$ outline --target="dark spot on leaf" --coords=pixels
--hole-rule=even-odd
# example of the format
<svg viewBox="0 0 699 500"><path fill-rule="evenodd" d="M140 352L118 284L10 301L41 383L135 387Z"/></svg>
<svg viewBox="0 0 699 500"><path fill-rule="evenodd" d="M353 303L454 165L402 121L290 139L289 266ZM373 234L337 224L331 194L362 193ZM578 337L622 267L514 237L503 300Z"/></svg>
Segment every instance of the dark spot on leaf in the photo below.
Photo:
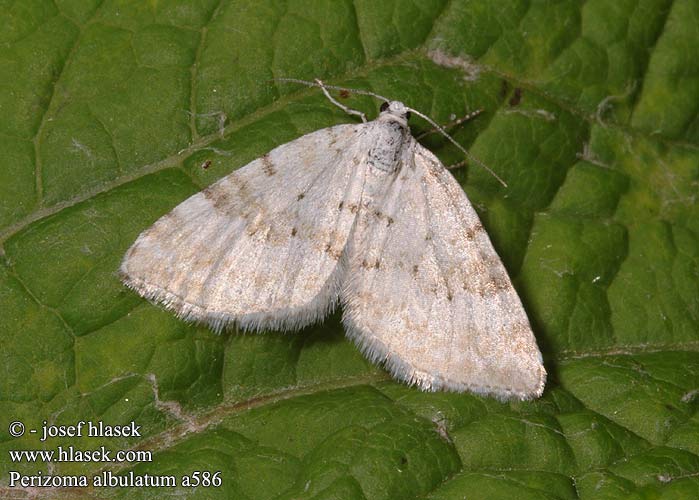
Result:
<svg viewBox="0 0 699 500"><path fill-rule="evenodd" d="M518 106L522 99L522 95L523 91L520 87L516 87L514 90L512 95L509 101L509 105L512 107Z"/></svg>
<svg viewBox="0 0 699 500"><path fill-rule="evenodd" d="M501 84L500 93L500 98L504 100L508 93L509 89L509 84L506 80L502 80Z"/></svg>

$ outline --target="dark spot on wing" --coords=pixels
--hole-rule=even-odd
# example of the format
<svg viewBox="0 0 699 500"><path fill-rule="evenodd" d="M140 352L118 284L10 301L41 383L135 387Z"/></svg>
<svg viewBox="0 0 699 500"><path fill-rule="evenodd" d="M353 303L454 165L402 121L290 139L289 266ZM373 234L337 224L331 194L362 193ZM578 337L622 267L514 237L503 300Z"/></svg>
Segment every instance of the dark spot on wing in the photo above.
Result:
<svg viewBox="0 0 699 500"><path fill-rule="evenodd" d="M305 193L300 193L297 197L297 201L298 201L302 200L305 196Z"/></svg>
<svg viewBox="0 0 699 500"><path fill-rule="evenodd" d="M341 250L334 249L330 243L329 243L325 245L324 251L327 253L333 258L336 260L339 260L341 256L342 252Z"/></svg>
<svg viewBox="0 0 699 500"><path fill-rule="evenodd" d="M325 129L330 137L329 146L334 146L338 139L337 135L334 129L329 127ZM335 148L337 153L337 151L342 151Z"/></svg>
<svg viewBox="0 0 699 500"><path fill-rule="evenodd" d="M465 291L471 294L476 295L476 294L484 298L488 298L496 296L512 288L508 278L505 276L491 276L484 280L485 276L472 275L463 282L462 287ZM485 274L485 269L482 273Z"/></svg>
<svg viewBox="0 0 699 500"><path fill-rule="evenodd" d="M267 154L266 154L261 157L262 164L262 168L264 173L269 176L272 176L276 174L276 170L273 163Z"/></svg>
<svg viewBox="0 0 699 500"><path fill-rule="evenodd" d="M344 205L343 201L341 201L338 206L338 210L342 210L342 209Z"/></svg>
<svg viewBox="0 0 699 500"><path fill-rule="evenodd" d="M295 236L297 234L297 230L296 227L293 227L291 232L291 236Z"/></svg>
<svg viewBox="0 0 699 500"><path fill-rule="evenodd" d="M373 210L373 215L380 220L385 220L387 225L388 226L389 226L394 223L394 219L392 217L385 215L385 214L378 210Z"/></svg>
<svg viewBox="0 0 699 500"><path fill-rule="evenodd" d="M466 229L465 236L467 240L473 240L476 234L482 232L484 228L480 222L477 222L475 225L470 228Z"/></svg>
<svg viewBox="0 0 699 500"><path fill-rule="evenodd" d="M362 260L361 265L361 267L368 270L373 268L375 269L379 269L380 267L380 262L381 261L377 260L372 263L365 260Z"/></svg>
<svg viewBox="0 0 699 500"><path fill-rule="evenodd" d="M206 188L202 191L202 195L208 200L209 200L216 209L224 209L232 203L232 198L230 190L224 189L216 189L214 184ZM239 189L242 195L243 187L236 185Z"/></svg>
<svg viewBox="0 0 699 500"><path fill-rule="evenodd" d="M483 297L491 297L499 294L504 291L508 290L512 287L509 282L506 278L500 277L493 277L482 286L478 289L478 293Z"/></svg>
<svg viewBox="0 0 699 500"><path fill-rule="evenodd" d="M222 211L231 208L234 204L254 208L256 212L262 211L263 209L251 194L247 182L238 175L233 174L225 178L221 181L206 188L201 192L204 197L212 203L214 207Z"/></svg>

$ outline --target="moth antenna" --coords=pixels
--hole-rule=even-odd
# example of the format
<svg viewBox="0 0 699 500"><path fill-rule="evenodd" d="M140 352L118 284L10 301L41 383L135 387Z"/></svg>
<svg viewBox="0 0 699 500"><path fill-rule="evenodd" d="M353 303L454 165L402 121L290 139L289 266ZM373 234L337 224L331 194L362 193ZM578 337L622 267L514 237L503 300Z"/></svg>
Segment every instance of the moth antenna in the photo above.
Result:
<svg viewBox="0 0 699 500"><path fill-rule="evenodd" d="M507 183L490 168L471 154L462 146L457 142L439 125L433 120L426 115L412 108L405 107L411 112L422 118L432 125L435 129L454 145L471 161L478 165L492 175L503 187L508 188ZM318 80L314 82L295 78L274 78L273 81L296 83L308 86L322 88L328 97L327 89L346 91L361 95L367 95L381 100L385 102L389 102L393 100L369 91L332 85L328 85ZM330 98L331 102L335 100Z"/></svg>
<svg viewBox="0 0 699 500"><path fill-rule="evenodd" d="M316 82L328 100L333 104L341 109L348 114L360 117L363 123L367 123L367 119L365 114L363 112L349 108L338 101L329 93L326 85L320 79L316 79Z"/></svg>
<svg viewBox="0 0 699 500"><path fill-rule="evenodd" d="M461 151L467 158L475 163L492 175L502 186L506 188L508 187L505 181L500 177L490 168L471 154L462 146L457 142L439 125L433 120L426 115L412 108L405 107L411 112L424 119Z"/></svg>
<svg viewBox="0 0 699 500"><path fill-rule="evenodd" d="M316 80L315 82L293 78L274 78L273 81L276 81L302 84L310 87L314 87L345 91L359 95L365 95L373 97L383 101L389 102L392 100L370 91L360 89L356 89L339 86L331 85L325 83L319 84Z"/></svg>

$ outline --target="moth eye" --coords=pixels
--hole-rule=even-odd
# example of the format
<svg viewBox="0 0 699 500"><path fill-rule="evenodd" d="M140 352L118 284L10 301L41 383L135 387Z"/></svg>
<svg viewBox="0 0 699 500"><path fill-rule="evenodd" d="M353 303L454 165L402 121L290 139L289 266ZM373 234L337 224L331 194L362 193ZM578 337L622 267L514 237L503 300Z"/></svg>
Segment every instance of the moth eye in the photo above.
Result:
<svg viewBox="0 0 699 500"><path fill-rule="evenodd" d="M380 107L380 111L383 112L387 110L389 106L389 103L387 102L383 102Z"/></svg>
<svg viewBox="0 0 699 500"><path fill-rule="evenodd" d="M406 120L409 120L411 117L411 112L409 111L407 112L406 113Z"/></svg>

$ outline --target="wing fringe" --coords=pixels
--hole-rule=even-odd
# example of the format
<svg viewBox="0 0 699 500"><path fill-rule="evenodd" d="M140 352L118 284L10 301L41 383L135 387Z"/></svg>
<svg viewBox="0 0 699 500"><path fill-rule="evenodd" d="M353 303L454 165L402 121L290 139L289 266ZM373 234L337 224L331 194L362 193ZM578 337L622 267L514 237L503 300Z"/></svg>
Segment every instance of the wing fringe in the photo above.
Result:
<svg viewBox="0 0 699 500"><path fill-rule="evenodd" d="M347 260L344 254L337 265L315 297L302 307L279 309L235 315L223 312L210 311L199 305L188 302L175 293L130 275L125 268L127 263L123 262L119 272L121 280L126 286L153 303L159 305L172 312L179 318L187 322L206 325L218 334L227 328L237 327L246 331L259 332L267 330L277 330L296 331L323 319L335 310L339 302L339 293L347 267Z"/></svg>
<svg viewBox="0 0 699 500"><path fill-rule="evenodd" d="M514 390L508 387L491 385L475 385L454 381L436 374L432 374L414 367L395 353L389 351L386 345L368 332L361 330L349 314L344 314L343 318L346 334L372 363L381 364L390 372L393 377L427 392L436 392L441 390L453 392L469 392L481 395L493 397L501 401L517 400L522 401L537 399L543 394L546 378L546 373L542 366L537 389L534 393L528 393Z"/></svg>

